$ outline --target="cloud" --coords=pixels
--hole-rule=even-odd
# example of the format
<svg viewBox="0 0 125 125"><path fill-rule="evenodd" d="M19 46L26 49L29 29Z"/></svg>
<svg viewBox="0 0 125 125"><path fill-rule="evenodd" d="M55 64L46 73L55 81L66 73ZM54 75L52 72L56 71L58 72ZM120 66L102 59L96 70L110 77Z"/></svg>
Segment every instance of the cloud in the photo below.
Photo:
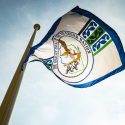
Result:
<svg viewBox="0 0 125 125"><path fill-rule="evenodd" d="M85 89L76 89L63 83L58 79L49 71L46 68L43 64L39 63L32 63L27 66L19 93L10 123L10 125L42 125L40 124L49 125L72 125L76 125L80 124L90 125L94 124L95 125L125 125L125 105L124 92L125 88L124 81L124 71L116 75L111 77L92 87ZM0 41L2 41L0 46L1 50L0 57L1 58L0 65L1 82L0 89L0 100L1 102L9 84L14 73L28 41L33 31L32 25L38 21L41 25L41 30L37 34L34 44L38 43L42 39L49 29L55 20L76 5L80 5L81 8L87 9L96 14L117 31L125 46L124 26L125 27L124 21L125 17L117 14L124 10L124 8L121 1L98 1L100 0L92 1L84 1L80 0L76 1L65 1L54 1L45 3L38 1L36 5L31 2L17 6L15 2L16 10L14 14L16 16L15 18L11 15L12 20L16 18L16 20L12 23L7 23L6 30L5 34L6 38L1 35ZM10 11L12 11L8 8L4 8ZM118 4L119 8L115 8ZM7 16L4 20L8 20ZM3 27L3 25L0 26Z"/></svg>

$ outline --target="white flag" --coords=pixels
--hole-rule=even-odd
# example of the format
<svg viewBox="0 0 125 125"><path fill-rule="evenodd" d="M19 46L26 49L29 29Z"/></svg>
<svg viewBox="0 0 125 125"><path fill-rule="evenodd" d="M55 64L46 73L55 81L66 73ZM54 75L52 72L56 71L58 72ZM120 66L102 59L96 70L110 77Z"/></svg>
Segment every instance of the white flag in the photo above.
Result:
<svg viewBox="0 0 125 125"><path fill-rule="evenodd" d="M31 48L31 49L27 58L27 60L32 61L40 61L61 80L66 83L72 86L80 88L87 87L91 86L112 75L113 75L125 69L125 54L120 40L118 36L114 30L102 21L97 17L91 13L85 10L81 9L78 6L73 9L58 19L53 25L47 34L41 42L37 45Z"/></svg>

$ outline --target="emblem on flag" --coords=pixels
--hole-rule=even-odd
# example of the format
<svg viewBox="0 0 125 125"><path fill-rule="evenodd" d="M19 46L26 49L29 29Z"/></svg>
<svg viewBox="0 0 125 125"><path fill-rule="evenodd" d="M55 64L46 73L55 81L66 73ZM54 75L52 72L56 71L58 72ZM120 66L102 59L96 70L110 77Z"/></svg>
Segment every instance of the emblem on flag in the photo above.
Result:
<svg viewBox="0 0 125 125"><path fill-rule="evenodd" d="M54 35L53 39L54 49L54 53L53 64L52 69L54 73L66 82L75 83L75 84L81 81L90 73L93 66L93 61L94 63L92 52L90 47L86 41L80 36L77 34L73 32L67 31L60 31L60 32L55 35Z"/></svg>
<svg viewBox="0 0 125 125"><path fill-rule="evenodd" d="M117 73L125 69L125 55L122 44L116 32L109 26L103 22L103 21L93 14L87 11L82 9L77 6L73 9L58 19L53 25L47 34L39 44L33 47L32 47L26 60L27 61L31 62L36 61L40 61L61 80L71 86L80 88L92 86L93 85L108 77Z"/></svg>

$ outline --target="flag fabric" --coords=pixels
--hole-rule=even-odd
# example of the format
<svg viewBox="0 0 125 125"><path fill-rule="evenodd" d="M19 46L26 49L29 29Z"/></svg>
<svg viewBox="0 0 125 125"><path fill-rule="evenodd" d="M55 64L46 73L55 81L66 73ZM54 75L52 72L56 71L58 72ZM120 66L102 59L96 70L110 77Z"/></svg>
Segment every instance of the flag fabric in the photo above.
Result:
<svg viewBox="0 0 125 125"><path fill-rule="evenodd" d="M41 62L52 72L61 80L67 84L73 86L73 87L82 88L89 87L101 81L106 78L119 72L125 69L125 55L123 47L121 42L120 39L115 31L109 26L103 22L103 21L93 14L87 11L82 9L77 6L73 9L58 19L53 25L47 34L41 41L40 43L31 48L31 49L26 60L30 62L39 61Z"/></svg>

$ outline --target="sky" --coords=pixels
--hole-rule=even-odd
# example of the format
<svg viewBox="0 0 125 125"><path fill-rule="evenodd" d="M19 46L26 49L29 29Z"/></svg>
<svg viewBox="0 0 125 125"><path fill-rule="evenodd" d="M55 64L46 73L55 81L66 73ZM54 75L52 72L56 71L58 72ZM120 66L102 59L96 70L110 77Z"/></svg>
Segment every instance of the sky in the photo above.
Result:
<svg viewBox="0 0 125 125"><path fill-rule="evenodd" d="M125 125L125 81L125 70L91 87L84 89L77 89L67 85L62 82L53 75L43 64L38 62L27 65L27 67L23 79L10 121L9 125L93 125ZM16 69L26 47L31 36L33 32L33 25L38 22L41 26L41 29L37 33L34 43L34 45L40 42L40 41L46 34L54 22L61 16L66 13L77 5L81 8L85 9L95 14L114 29L118 34L122 42L124 48L125 50L125 22L124 24L125 16L125 10L124 8L125 4L125 0L106 0L102 1L98 0L47 0L19 0L21 1L13 0L0 0L0 59L1 57L0 64L0 103L1 103L5 94Z"/></svg>

